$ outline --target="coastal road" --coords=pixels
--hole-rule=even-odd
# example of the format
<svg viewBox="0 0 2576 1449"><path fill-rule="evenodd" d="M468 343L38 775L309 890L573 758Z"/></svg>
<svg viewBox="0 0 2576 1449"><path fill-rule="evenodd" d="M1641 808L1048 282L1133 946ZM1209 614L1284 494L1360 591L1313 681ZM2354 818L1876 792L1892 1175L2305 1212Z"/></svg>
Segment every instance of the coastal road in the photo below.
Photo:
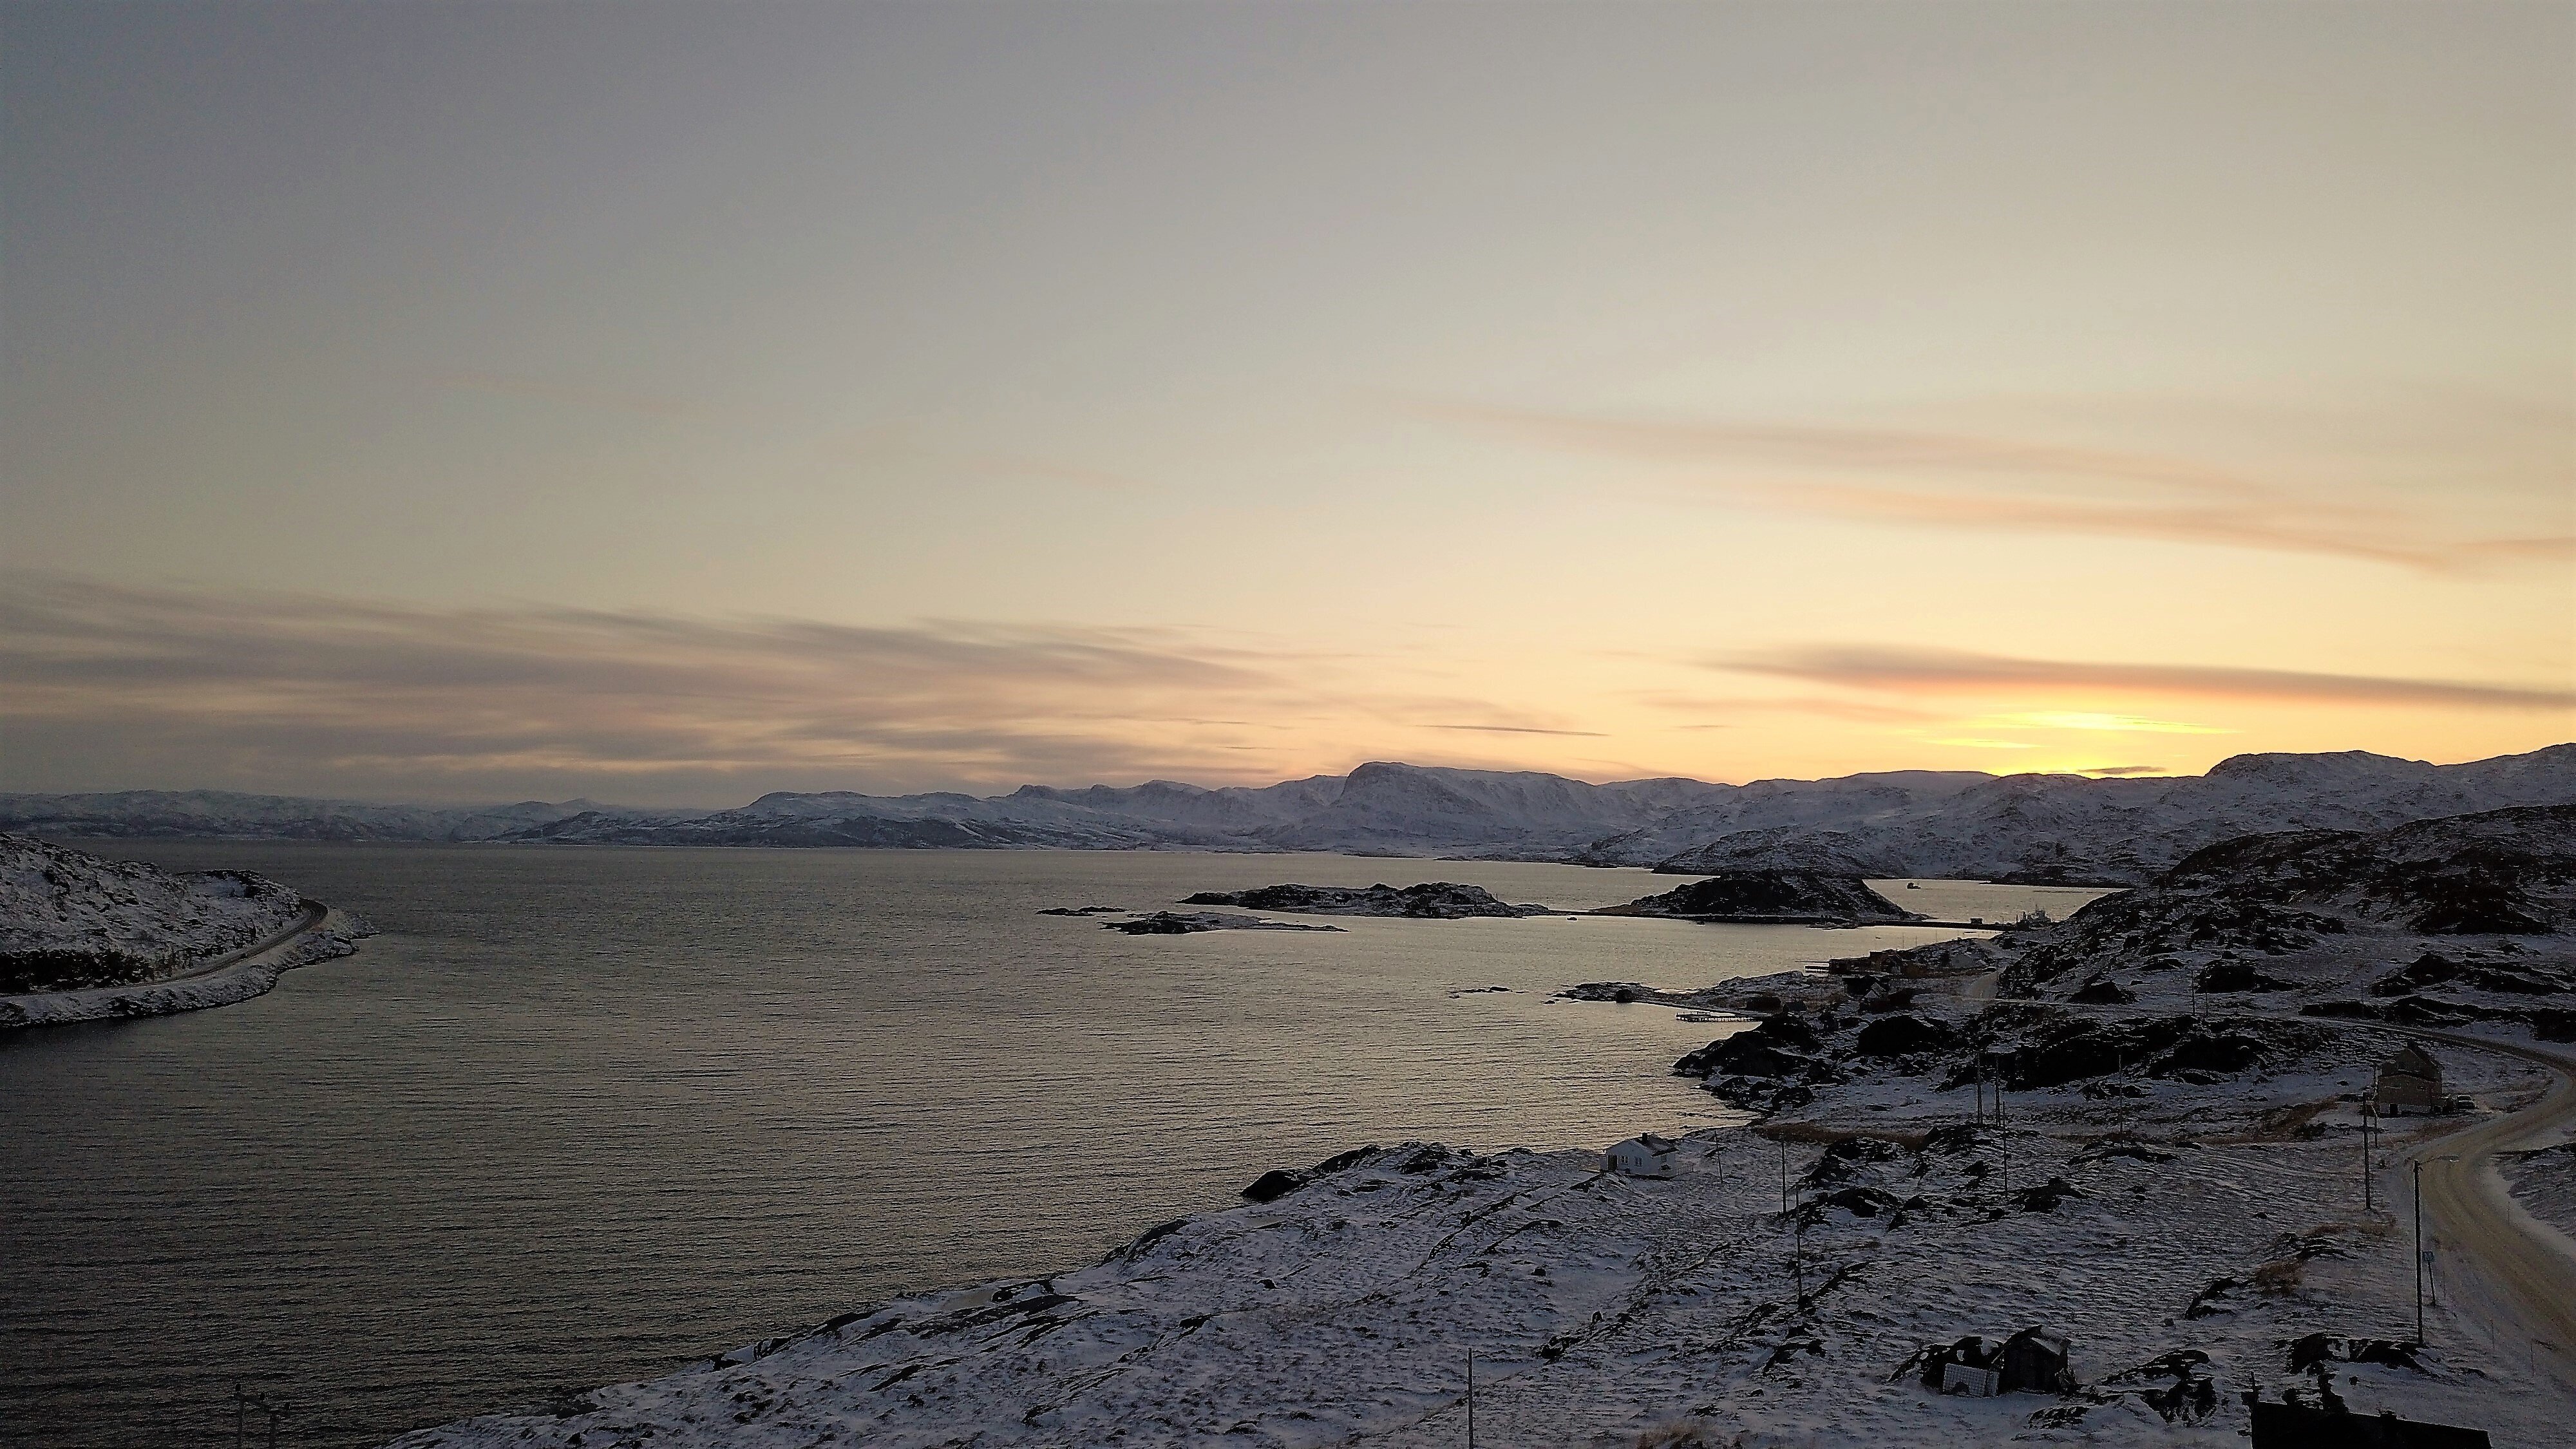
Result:
<svg viewBox="0 0 2576 1449"><path fill-rule="evenodd" d="M161 986L208 976L279 947L316 928L328 915L328 907L319 902L304 900L295 923L274 934L243 948L209 960L180 973L133 985L138 988Z"/></svg>
<svg viewBox="0 0 2576 1449"><path fill-rule="evenodd" d="M2212 1020L2241 1016L2381 1033L2513 1057L2545 1067L2557 1080L2538 1103L2463 1130L2425 1139L2403 1154L2410 1165L2420 1162L2426 1237L2458 1249L2473 1272L2473 1283L2451 1282L2454 1306L2474 1306L2500 1353L2551 1344L2561 1379L2576 1375L2576 1243L2524 1212L2507 1191L2495 1158L2502 1152L2549 1144L2576 1126L2576 1053L2462 1033L2392 1024L2239 1011ZM2017 1003L2044 1005L2102 1016L2138 1015L2151 1008L2114 1006L2087 1008L2052 999L2012 998Z"/></svg>
<svg viewBox="0 0 2576 1449"><path fill-rule="evenodd" d="M2499 1152L2550 1144L2576 1123L2576 1056L2528 1045L2430 1029L2384 1028L2407 1036L2520 1058L2547 1067L2558 1079L2541 1101L2528 1108L2416 1144L2405 1156L2420 1167L2426 1232L2461 1250L2479 1281L2451 1284L2455 1307L2463 1297L2473 1299L2501 1351L2511 1353L2538 1342L2554 1346L2559 1377L2576 1370L2576 1245L2522 1211L2506 1191L2495 1160Z"/></svg>

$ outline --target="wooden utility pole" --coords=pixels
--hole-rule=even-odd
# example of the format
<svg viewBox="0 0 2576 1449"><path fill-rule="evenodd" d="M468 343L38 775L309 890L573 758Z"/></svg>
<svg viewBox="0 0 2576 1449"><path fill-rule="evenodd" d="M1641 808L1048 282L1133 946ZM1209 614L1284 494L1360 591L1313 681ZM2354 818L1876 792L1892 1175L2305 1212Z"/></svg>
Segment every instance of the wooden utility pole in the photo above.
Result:
<svg viewBox="0 0 2576 1449"><path fill-rule="evenodd" d="M2361 1117L2362 1169L2362 1184L2364 1188L2366 1213L2374 1211L2374 1194L2373 1190L2371 1136L2374 1129L2376 1117L2374 1104L2365 1101Z"/></svg>
<svg viewBox="0 0 2576 1449"><path fill-rule="evenodd" d="M1471 1349L1467 1356L1467 1385L1466 1418L1467 1449L1475 1449L1476 1442L1475 1423L1475 1391L1474 1356Z"/></svg>
<svg viewBox="0 0 2576 1449"><path fill-rule="evenodd" d="M2415 1264L2415 1301L2417 1328L2416 1342L2420 1347L2425 1341L2424 1310L2424 1261L2421 1198L2421 1160L2413 1164Z"/></svg>

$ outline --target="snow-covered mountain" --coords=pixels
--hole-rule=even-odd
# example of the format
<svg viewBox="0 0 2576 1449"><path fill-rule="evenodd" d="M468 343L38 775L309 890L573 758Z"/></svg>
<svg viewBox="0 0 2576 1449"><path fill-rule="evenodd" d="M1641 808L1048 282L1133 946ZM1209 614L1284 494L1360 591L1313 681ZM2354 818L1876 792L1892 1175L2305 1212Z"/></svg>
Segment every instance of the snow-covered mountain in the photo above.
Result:
<svg viewBox="0 0 2576 1449"><path fill-rule="evenodd" d="M0 830L82 837L191 837L337 840L464 841L489 839L537 824L607 808L579 800L557 804L535 801L506 805L454 807L398 805L213 791L138 790L87 794L0 794Z"/></svg>
<svg viewBox="0 0 2576 1449"><path fill-rule="evenodd" d="M1909 771L1731 785L1672 778L1594 784L1545 773L1462 770L1384 762L1259 788L1205 788L1172 781L1067 789L1031 785L1001 796L774 792L737 809L708 812L621 810L580 801L489 807L382 806L200 792L0 797L0 828L63 835L192 835L694 845L1125 849L1306 850L1653 866L1676 873L1754 870L2139 883L2205 845L2245 833L2309 828L2384 829L2406 821L2523 805L2576 804L2576 743L2523 754L2446 767L2360 752L2238 755L2203 776L2147 779Z"/></svg>
<svg viewBox="0 0 2576 1449"><path fill-rule="evenodd" d="M2070 775L1934 776L1936 783L1848 791L1836 798L1791 791L1796 807L1771 804L1725 812L1678 812L1644 831L1594 844L1584 858L1608 864L1650 865L1680 874L1755 867L1857 870L1861 874L2141 884L2206 844L2241 835L2300 829L2379 830L2410 821L2515 806L2576 802L2576 745L2559 745L2530 753L2444 767L2361 752L2241 755L2221 762L2203 776L2156 779L2093 779ZM1805 818L1773 823L1783 808L1805 808ZM1844 814L1816 808L1847 804Z"/></svg>

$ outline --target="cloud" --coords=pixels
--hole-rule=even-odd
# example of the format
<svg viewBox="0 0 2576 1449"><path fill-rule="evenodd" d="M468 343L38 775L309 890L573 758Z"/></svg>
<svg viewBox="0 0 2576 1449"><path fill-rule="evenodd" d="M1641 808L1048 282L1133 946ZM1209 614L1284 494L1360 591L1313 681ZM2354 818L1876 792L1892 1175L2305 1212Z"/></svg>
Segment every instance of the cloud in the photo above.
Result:
<svg viewBox="0 0 2576 1449"><path fill-rule="evenodd" d="M1449 404L1414 404L1418 411L1510 433L1546 446L1613 454L1686 467L1696 487L1755 504L1855 520L1928 526L2097 535L2334 556L2443 574L2502 565L2576 561L2576 538L2554 531L2503 537L2450 537L2412 511L2352 503L2347 489L2290 484L2188 459L1967 434L1862 427L1648 422Z"/></svg>
<svg viewBox="0 0 2576 1449"><path fill-rule="evenodd" d="M1127 777L1185 768L1232 781L1260 768L1238 754L1248 738L1278 752L1278 736L1222 723L1227 716L1315 726L1348 710L1292 678L1296 661L1207 646L1155 631L934 622L879 629L797 620L709 621L638 612L534 607L441 610L284 594L204 593L39 579L0 581L0 734L10 781L28 788L66 779L164 783L286 781L448 798L625 784L625 798L737 797L748 779L813 787Z"/></svg>
<svg viewBox="0 0 2576 1449"><path fill-rule="evenodd" d="M1570 737L1607 738L1605 732L1490 724L1431 724L1424 727L1429 729Z"/></svg>
<svg viewBox="0 0 2576 1449"><path fill-rule="evenodd" d="M2110 694L2301 701L2482 710L2564 710L2576 707L2576 690L2554 687L2183 664L2094 663L2025 659L1948 650L1897 646L1825 645L1719 657L1704 662L1715 669L1911 695L1963 693L2032 692Z"/></svg>
<svg viewBox="0 0 2576 1449"><path fill-rule="evenodd" d="M2082 768L2075 773L2099 776L2135 776L2167 773L2164 767L2152 765L2133 764Z"/></svg>
<svg viewBox="0 0 2576 1449"><path fill-rule="evenodd" d="M2100 732L2188 734L2200 735L2236 733L2236 731L2201 724L2145 718L2131 715L2081 711L2039 711L1993 716L1984 722L2023 728L2095 731Z"/></svg>
<svg viewBox="0 0 2576 1449"><path fill-rule="evenodd" d="M1919 723L1942 717L1939 712L1912 707L1828 697L1705 697L1660 693L1635 695L1639 702L1658 709L1695 714L1744 714L1789 713L1816 715L1856 723L1881 724ZM1731 728L1730 724L1702 723L1674 727L1682 729Z"/></svg>

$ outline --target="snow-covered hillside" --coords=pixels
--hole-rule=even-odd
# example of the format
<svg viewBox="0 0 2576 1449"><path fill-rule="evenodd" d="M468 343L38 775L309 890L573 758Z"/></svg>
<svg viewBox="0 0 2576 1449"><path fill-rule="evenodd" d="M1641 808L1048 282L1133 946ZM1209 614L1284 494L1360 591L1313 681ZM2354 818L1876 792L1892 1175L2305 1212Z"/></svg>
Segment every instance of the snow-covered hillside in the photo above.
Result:
<svg viewBox="0 0 2576 1449"><path fill-rule="evenodd" d="M173 875L147 865L109 860L33 839L0 834L0 994L144 982L245 947L283 931L302 915L305 904L297 892L253 873L226 871Z"/></svg>
<svg viewBox="0 0 2576 1449"><path fill-rule="evenodd" d="M1471 1154L1420 1144L1354 1152L1279 1179L1265 1201L1164 1224L1091 1266L866 1304L809 1331L749 1345L651 1382L560 1395L553 1403L406 1435L394 1449L598 1449L602 1446L1172 1446L1222 1443L1295 1449L1354 1443L1439 1449L1465 1442L1471 1352L1479 1443L1623 1449L1683 1442L1790 1449L2037 1442L2214 1448L2244 1443L2242 1390L2315 1395L2318 1359L2353 1409L2492 1428L2502 1446L2539 1446L2562 1399L2550 1362L2495 1350L2463 1322L2446 1284L2428 1348L2407 1349L2400 1364L2355 1361L2411 1334L2409 1242L2387 1209L2401 1170L2382 1169L2374 1211L2362 1206L2351 1103L2386 1046L2317 1032L2317 1045L2241 1073L2130 1079L2109 1099L2070 1088L2016 1094L2009 1123L1973 1125L1975 1090L1891 1059L1823 1089L1801 1117L1684 1138L1667 1181L1604 1174L1595 1152ZM1980 1336L1988 1348L2031 1326L2067 1335L2073 1387L1984 1398L1944 1396L1922 1382L1923 1355ZM2454 1082L2482 1118L2538 1095L2542 1074L2455 1053Z"/></svg>

